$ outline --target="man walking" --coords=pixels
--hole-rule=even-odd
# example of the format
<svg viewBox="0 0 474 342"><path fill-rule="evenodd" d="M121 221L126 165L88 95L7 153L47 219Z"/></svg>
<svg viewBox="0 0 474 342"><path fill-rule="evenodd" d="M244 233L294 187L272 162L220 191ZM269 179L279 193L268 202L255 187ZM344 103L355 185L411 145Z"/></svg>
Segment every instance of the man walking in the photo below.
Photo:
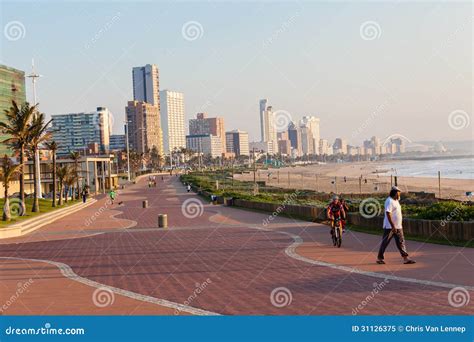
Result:
<svg viewBox="0 0 474 342"><path fill-rule="evenodd" d="M404 264L413 264L416 262L408 258L408 254L406 248L402 225L402 212L400 202L399 204L401 190L395 186L391 189L389 196L385 201L384 210L385 215L383 224L384 232L378 255L377 264L385 264L384 257L384 253L392 238L395 238L396 245L401 255L404 260Z"/></svg>

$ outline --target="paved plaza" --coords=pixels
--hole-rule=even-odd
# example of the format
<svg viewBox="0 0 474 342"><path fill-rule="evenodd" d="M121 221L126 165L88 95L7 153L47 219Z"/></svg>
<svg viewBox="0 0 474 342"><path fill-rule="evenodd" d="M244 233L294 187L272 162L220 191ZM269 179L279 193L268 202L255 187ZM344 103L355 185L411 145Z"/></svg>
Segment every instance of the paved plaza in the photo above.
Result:
<svg viewBox="0 0 474 342"><path fill-rule="evenodd" d="M389 247L385 265L375 265L376 253L380 240L379 236L347 231L341 249L331 246L329 228L324 225L278 216L265 225L270 214L210 204L194 193L188 193L176 176L160 176L157 187L148 188L146 178L119 191L115 204L111 204L105 196L99 196L96 203L20 238L0 240L0 304L4 315L51 315L55 314L132 315L351 315L473 315L474 309L470 296L474 287L472 272L474 251L470 249L408 241L408 247L412 257L418 261L415 265L403 265L394 244ZM168 214L168 229L157 228L158 214ZM142 208L142 200L148 200L148 208ZM469 300L459 303L459 294Z"/></svg>

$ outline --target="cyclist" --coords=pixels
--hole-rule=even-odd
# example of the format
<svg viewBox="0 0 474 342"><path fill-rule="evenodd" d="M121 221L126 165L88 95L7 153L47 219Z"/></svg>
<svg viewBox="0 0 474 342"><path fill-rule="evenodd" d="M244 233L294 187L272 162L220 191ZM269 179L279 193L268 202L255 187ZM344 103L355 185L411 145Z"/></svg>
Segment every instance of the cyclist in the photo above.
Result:
<svg viewBox="0 0 474 342"><path fill-rule="evenodd" d="M334 226L335 220L336 218L345 219L345 212L343 207L340 201L338 196L333 196L332 201L329 205L327 209L327 217L332 220L331 221L331 228L330 232L332 236L334 233Z"/></svg>

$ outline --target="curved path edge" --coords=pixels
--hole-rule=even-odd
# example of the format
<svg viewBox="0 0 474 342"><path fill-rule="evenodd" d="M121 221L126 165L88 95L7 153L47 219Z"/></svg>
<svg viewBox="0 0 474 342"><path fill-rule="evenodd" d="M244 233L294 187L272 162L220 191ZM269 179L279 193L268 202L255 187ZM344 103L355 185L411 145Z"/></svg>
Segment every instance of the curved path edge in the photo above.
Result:
<svg viewBox="0 0 474 342"><path fill-rule="evenodd" d="M300 246L304 241L300 236L292 233L281 231L262 228L253 226L252 228L262 230L276 232L289 236L295 241L285 249L285 254L290 257L297 260L319 266L332 268L340 271L358 274L388 280L398 281L419 284L423 285L447 288L451 289L461 287L467 290L474 291L474 286L461 285L441 282L396 276L388 274L366 271L357 268L335 264L308 258L301 255L296 252L296 248Z"/></svg>
<svg viewBox="0 0 474 342"><path fill-rule="evenodd" d="M62 263L48 260L24 258L12 257L0 257L0 259L7 260L32 261L33 262L43 262L57 267L61 272L63 276L71 280L96 288L104 288L116 294L128 297L132 299L150 303L170 308L195 315L202 315L211 316L220 315L220 314L196 308L182 304L141 294L107 285L82 277L76 274L69 265Z"/></svg>

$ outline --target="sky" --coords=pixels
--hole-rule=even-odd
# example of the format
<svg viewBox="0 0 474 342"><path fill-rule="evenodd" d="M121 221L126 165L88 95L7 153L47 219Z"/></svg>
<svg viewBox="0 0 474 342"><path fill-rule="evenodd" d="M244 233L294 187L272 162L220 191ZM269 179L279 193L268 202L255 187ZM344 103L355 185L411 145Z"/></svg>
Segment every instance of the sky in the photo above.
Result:
<svg viewBox="0 0 474 342"><path fill-rule="evenodd" d="M259 100L266 97L283 121L298 120L304 115L313 115L321 119L321 137L331 141L337 137L344 137L352 144L359 145L365 139L374 135L383 138L392 135L400 135L411 141L430 140L473 140L472 31L473 15L471 2L304 2L300 1L284 2L139 1L106 1L68 2L42 0L33 2L21 1L9 2L1 1L0 63L30 72L32 57L41 76L37 84L39 108L48 115L95 110L99 106L108 107L114 115L113 133L123 133L124 107L132 97L131 67L152 64L158 65L160 72L160 88L184 92L186 119L194 117L197 112L207 112L209 116L224 116L226 130L239 129L249 131L250 141L259 140ZM31 85L28 81L28 101L33 102Z"/></svg>

